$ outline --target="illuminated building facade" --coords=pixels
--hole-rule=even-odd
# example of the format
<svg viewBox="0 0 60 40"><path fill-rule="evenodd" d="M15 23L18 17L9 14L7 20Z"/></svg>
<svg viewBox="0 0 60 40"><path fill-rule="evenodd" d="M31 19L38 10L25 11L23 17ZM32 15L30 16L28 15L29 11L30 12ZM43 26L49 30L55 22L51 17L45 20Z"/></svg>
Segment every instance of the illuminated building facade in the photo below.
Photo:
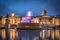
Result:
<svg viewBox="0 0 60 40"><path fill-rule="evenodd" d="M57 26L60 25L60 21L59 20L60 20L60 17L48 16L46 10L44 10L42 11L42 16L31 16L31 13L33 13L29 11L28 13L27 16L24 16L24 17L15 16L14 13L12 13L12 16L10 16L8 18L9 19L9 23L13 25L17 25L23 23L24 23L23 26L20 25L20 26L25 28L24 26L26 26L27 28L30 26L31 28L35 28L36 24L31 24L31 23L45 24L45 25L50 25L50 26L55 25ZM48 37L51 36L53 40L54 40L54 35L56 36L56 38L60 38L59 36L60 36L60 30L57 30L54 32L54 30L52 30L50 31L50 30L42 30L42 31L40 31L40 33L39 32L41 38L43 38L43 40ZM18 36L18 33L15 30L10 30L10 39L14 39L15 38L15 36ZM2 17L2 24L5 25L6 21L7 18L6 17ZM5 35L5 31L2 32L1 30L2 36L4 39L6 35ZM34 37L34 40L38 40L38 37ZM22 37L22 40L24 40L25 36ZM25 35L27 35L27 33ZM4 33L4 36L3 33ZM45 26L44 27L45 28ZM51 32L51 34L50 33ZM57 32L55 33L55 32ZM28 23L28 24L27 23ZM29 23L30 23L30 24ZM25 24L26 24L26 25ZM34 27L33 27L34 26ZM38 28L38 27L37 27ZM32 32L31 32L32 33ZM16 35L15 34L16 34ZM28 37L28 36L27 37Z"/></svg>
<svg viewBox="0 0 60 40"><path fill-rule="evenodd" d="M8 17L10 18L8 18L10 22L10 24L11 24L14 25L12 24L18 25L19 22L20 24L21 18L19 16L15 16L13 12L12 11L12 15ZM6 17L2 17L2 24L5 25L6 21Z"/></svg>
<svg viewBox="0 0 60 40"><path fill-rule="evenodd" d="M23 19L23 22L27 22L27 21L33 23L41 23L46 24L50 25L48 24L55 25L60 25L60 20L59 22L60 18L60 17L48 16L48 14L46 10L43 10L42 12L42 16L31 16L31 13L33 13L29 11L27 15L29 16L19 17L21 16L15 16L13 11L12 16L9 16L10 24L14 24L18 25L20 22L21 24ZM5 22L6 18L7 17L2 17L2 24L5 25L6 21ZM29 20L30 20L31 21L29 21Z"/></svg>

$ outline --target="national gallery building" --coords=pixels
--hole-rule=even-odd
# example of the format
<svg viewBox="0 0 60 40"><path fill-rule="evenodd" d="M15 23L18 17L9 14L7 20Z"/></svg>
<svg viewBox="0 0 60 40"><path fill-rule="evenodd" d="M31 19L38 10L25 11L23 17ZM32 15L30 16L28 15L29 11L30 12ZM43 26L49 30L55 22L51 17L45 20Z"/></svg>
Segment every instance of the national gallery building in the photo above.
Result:
<svg viewBox="0 0 60 40"><path fill-rule="evenodd" d="M57 17L57 16L48 16L48 14L46 10L44 10L42 11L42 15L41 16L32 16L32 12L30 11L27 12L27 16L16 16L14 15L14 12L12 12L12 15L10 16L8 14L7 15L2 17L2 24L5 28L7 28L8 30L10 30L9 32L10 32L10 39L15 38L16 34L18 37L21 36L21 39L23 40L24 39L25 40L26 39L26 40L30 38L31 39L31 37L35 40L38 40L39 37L41 39L42 38L43 40L48 40L47 38L51 39L52 38L53 40L55 40L55 39L60 39L60 30L56 30L55 27L59 26L60 27L60 17ZM4 37L5 38L5 30L1 31L2 37ZM28 30L26 30L22 32L20 31L20 32L16 32L22 29L24 30L24 29L28 29ZM37 30L34 30L34 29L40 29L37 31ZM33 29L32 31L30 30L29 29ZM24 32L26 33L23 35ZM14 27L13 29L12 27ZM11 31L10 29L12 29ZM51 38L49 38L50 36ZM52 29L49 29L52 28ZM14 30L17 30L17 31ZM7 19L9 19L7 20ZM45 30L45 29L47 29ZM36 36L36 35L38 35ZM30 36L32 36L30 37ZM5 26L6 25L6 26ZM8 28L7 27L8 27ZM59 29L60 29L60 28ZM7 31L7 30L6 30ZM34 31L33 31L34 30ZM20 34L19 33L20 33ZM19 35L18 34L19 34ZM24 39L25 38L25 39Z"/></svg>
<svg viewBox="0 0 60 40"><path fill-rule="evenodd" d="M21 23L37 23L44 24L48 24L49 26L49 24L58 26L59 24L60 26L60 17L48 16L48 14L46 10L44 10L43 9L42 14L41 16L31 16L31 12L29 11L27 14L27 16L15 16L13 11L12 14L12 15L8 17L9 21L9 24L13 25L17 25ZM6 19L6 16L3 16L2 19L2 24L5 25L6 21L7 17Z"/></svg>

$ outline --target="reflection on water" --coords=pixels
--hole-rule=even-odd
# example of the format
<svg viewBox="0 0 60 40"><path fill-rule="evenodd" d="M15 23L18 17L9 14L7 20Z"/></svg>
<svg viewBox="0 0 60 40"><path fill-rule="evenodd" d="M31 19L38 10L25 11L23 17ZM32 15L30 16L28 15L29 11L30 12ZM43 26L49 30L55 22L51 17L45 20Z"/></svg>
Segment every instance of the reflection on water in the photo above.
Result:
<svg viewBox="0 0 60 40"><path fill-rule="evenodd" d="M60 30L55 30L57 31L51 30L21 30L9 29L8 31L9 35L9 39L12 40L56 40L54 39L59 40L60 36ZM5 29L0 29L0 40L6 40L6 33ZM7 37L7 39L8 39L8 38Z"/></svg>
<svg viewBox="0 0 60 40"><path fill-rule="evenodd" d="M5 39L6 37L5 38L6 34L5 29L4 29L2 30L1 31L1 35L2 39Z"/></svg>
<svg viewBox="0 0 60 40"><path fill-rule="evenodd" d="M12 40L13 38L13 40L18 37L18 32L16 30L12 29L10 29L9 32L10 36L10 40Z"/></svg>

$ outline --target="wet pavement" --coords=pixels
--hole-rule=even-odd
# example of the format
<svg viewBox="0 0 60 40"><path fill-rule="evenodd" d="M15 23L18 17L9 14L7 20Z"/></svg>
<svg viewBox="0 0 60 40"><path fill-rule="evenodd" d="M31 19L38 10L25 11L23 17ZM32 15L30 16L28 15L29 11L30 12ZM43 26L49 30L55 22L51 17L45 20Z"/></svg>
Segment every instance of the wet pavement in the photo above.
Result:
<svg viewBox="0 0 60 40"><path fill-rule="evenodd" d="M0 40L59 40L60 36L59 38L60 34L60 30L20 30L12 29L8 29L8 31L5 30L7 29L0 29Z"/></svg>

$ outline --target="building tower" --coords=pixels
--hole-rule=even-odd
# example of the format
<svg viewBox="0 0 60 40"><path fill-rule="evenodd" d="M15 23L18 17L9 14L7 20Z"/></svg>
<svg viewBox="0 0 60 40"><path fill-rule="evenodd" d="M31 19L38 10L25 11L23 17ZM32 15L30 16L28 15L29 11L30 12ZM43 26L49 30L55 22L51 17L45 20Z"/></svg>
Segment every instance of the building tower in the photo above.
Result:
<svg viewBox="0 0 60 40"><path fill-rule="evenodd" d="M45 10L42 11L42 16L47 16L47 11Z"/></svg>

